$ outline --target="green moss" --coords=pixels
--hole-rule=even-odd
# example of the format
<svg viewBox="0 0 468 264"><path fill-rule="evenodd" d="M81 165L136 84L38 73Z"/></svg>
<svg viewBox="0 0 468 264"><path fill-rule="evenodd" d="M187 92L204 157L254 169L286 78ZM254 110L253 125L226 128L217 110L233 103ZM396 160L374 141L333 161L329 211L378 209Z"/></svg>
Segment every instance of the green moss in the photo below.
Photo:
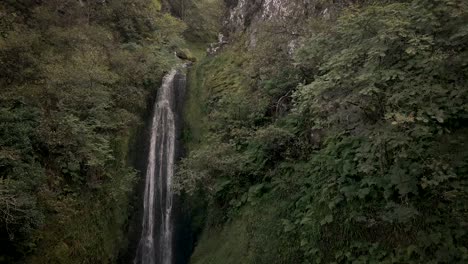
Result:
<svg viewBox="0 0 468 264"><path fill-rule="evenodd" d="M189 149L195 144L201 140L201 136L206 129L204 119L203 111L202 107L203 105L202 101L204 97L204 91L200 77L200 71L198 65L194 65L189 71L188 80L188 94L186 103L185 108L185 112L184 116L186 128L184 131L184 137L187 149Z"/></svg>
<svg viewBox="0 0 468 264"><path fill-rule="evenodd" d="M152 0L153 4L156 9L156 10L160 11L162 7L162 5L160 0Z"/></svg>
<svg viewBox="0 0 468 264"><path fill-rule="evenodd" d="M250 263L248 254L247 253L249 249L248 244L248 238L247 227L243 221L239 219L221 228L215 228L206 230L200 241L192 258L191 262L194 264L225 264Z"/></svg>
<svg viewBox="0 0 468 264"><path fill-rule="evenodd" d="M206 50L207 44L203 42L196 42L186 41L186 47L197 61L199 61L203 60L206 56Z"/></svg>
<svg viewBox="0 0 468 264"><path fill-rule="evenodd" d="M246 74L239 65L246 63L246 59L243 54L235 51L230 51L221 54L215 57L205 57L202 59L190 69L188 77L188 95L185 110L185 123L187 127L185 134L185 143L189 150L202 141L211 124L208 116L210 111L210 102L212 98L227 97L237 94L246 92L249 88ZM200 58L201 54L198 50L196 57Z"/></svg>
<svg viewBox="0 0 468 264"><path fill-rule="evenodd" d="M284 234L282 225L280 221L286 209L284 201L278 200L271 197L262 199L258 204L246 206L232 221L225 224L221 227L207 227L196 248L190 263L197 264L233 264L242 263L244 264L298 263L300 254L293 248L297 248L298 244L297 240Z"/></svg>

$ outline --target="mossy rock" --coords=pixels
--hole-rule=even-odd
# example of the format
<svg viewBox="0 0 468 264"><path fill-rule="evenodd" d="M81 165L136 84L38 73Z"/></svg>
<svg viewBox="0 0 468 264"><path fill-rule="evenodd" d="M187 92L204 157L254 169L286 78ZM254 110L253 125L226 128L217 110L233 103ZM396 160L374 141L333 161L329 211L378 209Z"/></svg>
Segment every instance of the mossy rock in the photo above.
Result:
<svg viewBox="0 0 468 264"><path fill-rule="evenodd" d="M193 62L197 61L196 60L196 57L189 51L191 50L185 49L177 49L176 52L176 56L181 59L183 60L187 60Z"/></svg>

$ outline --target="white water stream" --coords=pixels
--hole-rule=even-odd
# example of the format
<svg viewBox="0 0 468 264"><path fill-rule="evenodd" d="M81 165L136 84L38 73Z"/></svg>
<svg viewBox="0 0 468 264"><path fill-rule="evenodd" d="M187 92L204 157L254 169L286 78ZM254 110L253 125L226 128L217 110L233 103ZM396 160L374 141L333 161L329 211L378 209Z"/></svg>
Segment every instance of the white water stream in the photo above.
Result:
<svg viewBox="0 0 468 264"><path fill-rule="evenodd" d="M151 137L145 182L144 199L144 209L141 236L134 264L171 264L174 262L173 257L173 227L172 223L173 207L173 201L174 195L172 191L175 158L176 136L176 125L175 121L176 103L176 95L174 89L177 89L177 70L174 69L164 77L163 83L158 95L155 106L152 122Z"/></svg>

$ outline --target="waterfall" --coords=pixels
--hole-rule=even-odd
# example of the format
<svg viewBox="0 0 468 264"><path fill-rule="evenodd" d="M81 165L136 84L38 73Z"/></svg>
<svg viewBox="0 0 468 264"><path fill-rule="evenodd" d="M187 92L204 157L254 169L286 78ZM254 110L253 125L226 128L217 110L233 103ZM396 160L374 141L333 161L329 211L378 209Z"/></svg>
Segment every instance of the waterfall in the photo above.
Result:
<svg viewBox="0 0 468 264"><path fill-rule="evenodd" d="M145 180L143 216L141 236L134 262L136 264L173 264L173 243L174 232L173 221L173 205L174 195L172 191L176 145L177 107L178 93L177 89L181 88L181 81L183 81L182 85L185 85L185 76L174 69L170 73L165 76L155 104L151 130L151 137L148 156L148 162Z"/></svg>

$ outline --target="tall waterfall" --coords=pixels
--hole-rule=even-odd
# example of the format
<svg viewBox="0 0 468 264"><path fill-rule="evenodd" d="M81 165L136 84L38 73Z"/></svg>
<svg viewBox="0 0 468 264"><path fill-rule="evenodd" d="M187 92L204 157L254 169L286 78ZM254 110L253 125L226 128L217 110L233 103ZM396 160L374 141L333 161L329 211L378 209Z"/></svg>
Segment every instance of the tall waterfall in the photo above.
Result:
<svg viewBox="0 0 468 264"><path fill-rule="evenodd" d="M174 69L170 73L165 76L156 100L152 122L151 133L151 139L149 148L147 169L145 178L144 203L144 207L141 236L134 262L136 264L174 264L173 251L174 239L173 214L173 205L174 195L172 191L172 187L174 170L174 164L176 156L177 111L178 89L181 85L185 85L185 76Z"/></svg>

